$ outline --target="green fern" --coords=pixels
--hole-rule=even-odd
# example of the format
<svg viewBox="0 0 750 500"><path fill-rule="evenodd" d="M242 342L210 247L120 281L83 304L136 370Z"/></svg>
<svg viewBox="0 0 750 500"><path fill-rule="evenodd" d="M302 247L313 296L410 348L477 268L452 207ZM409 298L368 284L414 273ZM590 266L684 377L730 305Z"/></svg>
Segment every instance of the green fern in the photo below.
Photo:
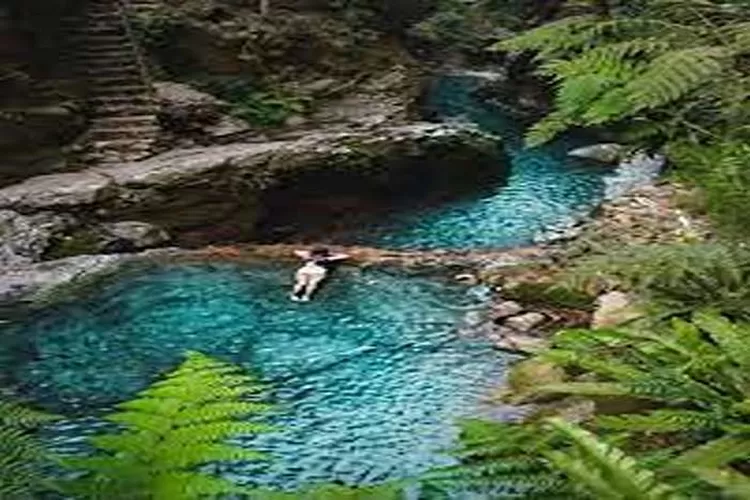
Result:
<svg viewBox="0 0 750 500"><path fill-rule="evenodd" d="M573 289L585 289L603 282L613 282L637 292L657 304L672 310L711 308L735 318L750 318L750 253L745 246L711 243L707 244L684 244L637 246L614 249L606 254L581 259L567 271L563 279L565 285Z"/></svg>
<svg viewBox="0 0 750 500"><path fill-rule="evenodd" d="M67 490L84 498L175 500L199 498L235 493L247 493L247 489L222 478L209 475L197 467L216 462L264 459L264 454L227 443L230 438L268 432L270 427L252 418L270 407L259 401L263 389L253 378L244 374L237 368L192 351L181 366L139 394L137 398L120 405L117 412L109 416L108 420L121 426L123 430L115 434L99 435L90 440L99 453L92 457L68 459L67 465L87 472L84 476L68 484Z"/></svg>
<svg viewBox="0 0 750 500"><path fill-rule="evenodd" d="M396 484L390 484L368 487L351 487L332 484L304 488L290 493L273 491L262 491L250 496L250 498L260 500L400 500L404 497L402 485Z"/></svg>
<svg viewBox="0 0 750 500"><path fill-rule="evenodd" d="M11 500L32 498L47 488L42 469L48 457L43 447L32 433L37 428L58 418L30 409L8 401L0 400L0 498Z"/></svg>
<svg viewBox="0 0 750 500"><path fill-rule="evenodd" d="M514 52L533 51L540 63L539 74L552 80L556 87L554 111L530 129L527 138L531 145L542 144L569 128L582 126L623 125L625 118L649 123L656 119L670 124L668 128L650 127L640 130L643 139L646 131L661 136L662 140L671 140L677 137L693 138L699 130L702 140L713 136L712 129L733 133L747 118L747 109L737 105L736 95L746 95L750 89L747 79L747 66L740 62L750 49L750 37L746 28L750 22L750 11L734 8L727 2L670 2L646 0L640 9L614 9L607 18L590 15L569 17L541 26L495 45L494 49ZM731 86L732 92L724 91Z"/></svg>
<svg viewBox="0 0 750 500"><path fill-rule="evenodd" d="M577 490L598 499L625 500L664 500L681 498L674 489L658 480L655 474L639 465L637 461L617 448L601 441L597 437L581 428L559 419L549 419L547 423L572 443L572 447L564 451L553 450L545 453L552 464L569 478Z"/></svg>
<svg viewBox="0 0 750 500"><path fill-rule="evenodd" d="M434 470L424 479L428 484L441 488L453 495L465 495L478 494L488 498L544 498L554 494L556 498L563 498L573 490L552 467L544 455L545 451L557 444L553 434L534 424L522 424L469 420L462 423L461 446L452 453L459 464Z"/></svg>

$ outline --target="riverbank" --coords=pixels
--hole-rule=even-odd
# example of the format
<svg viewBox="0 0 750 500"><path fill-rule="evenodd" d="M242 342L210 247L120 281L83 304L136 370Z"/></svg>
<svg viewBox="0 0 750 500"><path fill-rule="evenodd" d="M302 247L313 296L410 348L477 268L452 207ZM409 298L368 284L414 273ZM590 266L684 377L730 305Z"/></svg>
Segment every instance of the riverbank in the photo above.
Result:
<svg viewBox="0 0 750 500"><path fill-rule="evenodd" d="M641 187L616 199L605 202L586 220L577 225L566 240L536 247L545 259L510 268L485 268L480 271L481 280L498 291L474 334L489 338L498 349L523 354L532 354L549 346L551 336L562 327L610 327L637 317L636 298L617 290L597 290L590 294L574 293L554 286L560 276L582 259L637 245L657 245L709 241L714 237L709 221L704 217L688 213L682 206L690 194L688 189L674 182L660 181L655 184Z"/></svg>

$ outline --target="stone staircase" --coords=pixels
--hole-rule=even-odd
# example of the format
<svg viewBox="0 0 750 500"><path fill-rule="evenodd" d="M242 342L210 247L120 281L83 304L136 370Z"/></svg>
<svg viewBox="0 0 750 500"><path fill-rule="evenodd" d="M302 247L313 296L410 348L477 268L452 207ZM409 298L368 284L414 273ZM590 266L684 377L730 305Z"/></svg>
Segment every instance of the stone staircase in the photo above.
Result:
<svg viewBox="0 0 750 500"><path fill-rule="evenodd" d="M146 66L141 58L140 49L130 26L128 15L155 9L159 5L150 0L138 0L137 4L131 4L125 0L89 0L83 19L79 20L75 35L78 72L87 80L90 126L81 143L77 160L82 164L113 163L142 159L152 154L160 131L157 116L158 108L154 100L152 87Z"/></svg>

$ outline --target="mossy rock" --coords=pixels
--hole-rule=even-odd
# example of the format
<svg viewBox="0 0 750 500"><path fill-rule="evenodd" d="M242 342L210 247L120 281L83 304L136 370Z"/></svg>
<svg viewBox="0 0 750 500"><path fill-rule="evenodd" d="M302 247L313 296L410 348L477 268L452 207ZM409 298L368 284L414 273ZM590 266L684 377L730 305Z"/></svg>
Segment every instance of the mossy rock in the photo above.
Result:
<svg viewBox="0 0 750 500"><path fill-rule="evenodd" d="M508 299L515 300L527 304L536 304L555 308L572 309L591 311L595 310L595 298L583 292L578 291L558 285L542 282L517 282L508 284L504 287L503 292L504 296Z"/></svg>
<svg viewBox="0 0 750 500"><path fill-rule="evenodd" d="M99 252L101 248L101 238L96 232L89 230L80 230L68 235L63 236L51 245L50 249L45 256L50 259L58 259L73 256L87 254L95 254Z"/></svg>
<svg viewBox="0 0 750 500"><path fill-rule="evenodd" d="M528 394L533 393L535 388L546 385L562 383L566 380L566 374L564 370L555 364L538 359L532 358L520 362L513 366L508 377L508 385L509 389L508 396L513 399L519 399Z"/></svg>

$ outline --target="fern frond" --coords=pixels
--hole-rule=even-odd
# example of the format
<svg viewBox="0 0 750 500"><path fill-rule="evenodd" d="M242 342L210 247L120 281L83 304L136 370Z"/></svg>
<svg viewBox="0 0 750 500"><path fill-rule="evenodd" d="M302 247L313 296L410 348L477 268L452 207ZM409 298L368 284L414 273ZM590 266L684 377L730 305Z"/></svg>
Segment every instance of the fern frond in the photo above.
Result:
<svg viewBox="0 0 750 500"><path fill-rule="evenodd" d="M709 334L711 337L727 355L744 370L750 370L750 348L748 345L748 339L750 339L750 329L745 325L740 326L718 315L704 312L697 312L693 317L693 323L701 329Z"/></svg>
<svg viewBox="0 0 750 500"><path fill-rule="evenodd" d="M645 109L652 109L680 99L722 72L726 67L728 52L724 49L716 47L698 47L669 52L654 59L645 71L624 87L630 102L633 107L632 114Z"/></svg>
<svg viewBox="0 0 750 500"><path fill-rule="evenodd" d="M673 499L679 498L672 488L658 481L654 473L640 467L636 461L618 449L599 440L592 434L561 419L549 419L547 423L563 435L571 440L577 454L554 451L547 454L554 465L596 497L622 500Z"/></svg>
<svg viewBox="0 0 750 500"><path fill-rule="evenodd" d="M595 16L571 16L525 32L513 38L499 42L492 47L495 50L503 50L512 52L531 51L539 51L548 55L565 52L585 46L591 43L591 31L599 21Z"/></svg>
<svg viewBox="0 0 750 500"><path fill-rule="evenodd" d="M232 482L205 474L198 467L216 462L265 459L265 454L227 443L232 438L269 432L272 428L251 418L269 409L268 405L257 400L262 393L262 386L238 368L197 353L189 353L183 364L162 379L140 393L136 399L119 405L119 411L106 418L124 427L122 432L92 437L90 441L100 452L99 456L66 461L67 466L88 472L84 479L72 481L69 486L81 496L88 498L121 498L132 494L134 498L198 499L210 495L248 492Z"/></svg>
<svg viewBox="0 0 750 500"><path fill-rule="evenodd" d="M719 430L724 422L723 415L719 415L697 411L683 410L656 410L645 414L613 415L602 415L595 418L595 424L598 428L611 431L625 431L631 433L664 433L690 431Z"/></svg>
<svg viewBox="0 0 750 500"><path fill-rule="evenodd" d="M12 500L21 500L35 497L46 488L43 470L49 459L48 453L43 446L32 433L41 426L60 418L55 416L46 414L6 400L0 400L0 498Z"/></svg>
<svg viewBox="0 0 750 500"><path fill-rule="evenodd" d="M593 397L615 397L632 395L633 393L628 386L620 383L602 382L571 382L567 383L547 384L538 387L534 387L531 393L535 396L570 395Z"/></svg>
<svg viewBox="0 0 750 500"><path fill-rule="evenodd" d="M681 467L700 468L705 469L722 467L734 460L750 458L750 438L743 436L738 436L728 435L701 445L686 452L675 459L674 464Z"/></svg>
<svg viewBox="0 0 750 500"><path fill-rule="evenodd" d="M692 468L691 471L701 479L719 488L724 492L734 498L743 499L750 498L750 478L732 469L696 468Z"/></svg>

